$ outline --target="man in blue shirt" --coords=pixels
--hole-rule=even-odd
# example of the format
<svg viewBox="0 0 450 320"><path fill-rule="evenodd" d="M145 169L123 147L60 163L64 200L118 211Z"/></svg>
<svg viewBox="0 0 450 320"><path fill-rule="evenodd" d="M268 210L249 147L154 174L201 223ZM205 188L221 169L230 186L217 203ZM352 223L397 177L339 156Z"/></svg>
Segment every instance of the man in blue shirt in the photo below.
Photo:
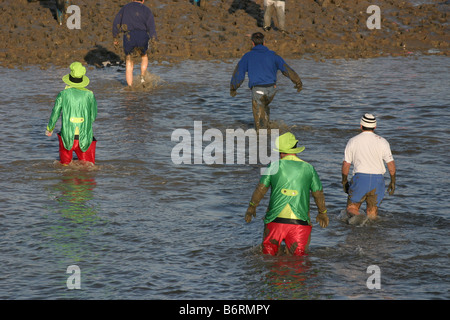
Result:
<svg viewBox="0 0 450 320"><path fill-rule="evenodd" d="M245 74L248 73L249 81L248 85L252 92L252 106L256 130L259 131L260 128L269 128L269 122L270 112L269 105L276 93L276 88L277 72L279 70L295 84L294 88L299 92L302 90L302 81L296 72L279 56L275 52L270 50L265 45L264 36L261 32L256 32L250 37L254 48L243 56L237 65L232 76L230 84L230 95L234 97L237 90L245 79Z"/></svg>
<svg viewBox="0 0 450 320"><path fill-rule="evenodd" d="M157 39L154 17L150 9L144 5L144 0L140 1L135 0L123 6L115 18L113 24L113 29L114 45L118 47L118 42L119 32L124 32L123 41L123 46L126 57L126 80L128 85L131 86L133 81L133 70L134 64L132 58L132 53L138 53L141 57L141 82L144 82L144 76L148 66L148 59L147 52L150 39L155 40Z"/></svg>

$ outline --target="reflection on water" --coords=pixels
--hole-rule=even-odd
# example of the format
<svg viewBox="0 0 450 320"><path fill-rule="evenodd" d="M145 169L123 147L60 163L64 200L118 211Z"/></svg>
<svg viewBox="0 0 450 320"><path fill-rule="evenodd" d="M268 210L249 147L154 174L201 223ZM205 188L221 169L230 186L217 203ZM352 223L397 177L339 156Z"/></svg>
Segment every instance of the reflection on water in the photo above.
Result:
<svg viewBox="0 0 450 320"><path fill-rule="evenodd" d="M1 77L9 80L0 92L2 125L0 129L0 174L0 239L2 270L0 274L0 298L7 299L306 299L448 299L448 293L448 193L448 100L447 57L410 57L318 62L308 60L291 61L290 65L303 77L304 89L299 95L288 81L280 76L278 91L272 103L271 117L275 126L292 131L306 148L300 158L314 165L322 181L330 222L327 229L313 225L309 255L300 259L286 256L264 257L259 252L263 229L262 218L269 196L261 202L256 219L247 225L244 221L245 210L259 177L260 164L173 164L170 155L176 142L171 141L172 131L182 128L193 133L194 121L202 121L203 131L213 127L226 136L226 129L253 128L250 98L245 82L235 98L229 97L229 82L235 63L199 62L190 61L177 65L151 65L150 70L162 80L152 90L124 90L124 70L111 68L87 70L99 107L94 133L98 141L95 168L85 168L76 163L69 167L58 166L58 140L43 135L57 93L64 87L60 79L68 70L31 68L26 71L0 69ZM343 153L347 140L358 133L359 119L365 112L374 113L379 121L378 133L389 139L398 170L396 194L383 199L377 222L349 223L340 216L347 202L340 183ZM66 268L75 264L81 269L81 290L68 290ZM368 290L366 268L378 264L382 274L380 290ZM317 209L312 201L311 212L313 222ZM41 78L39 85L28 79Z"/></svg>
<svg viewBox="0 0 450 320"><path fill-rule="evenodd" d="M75 265L81 268L81 272L84 280L88 279L93 276L95 267L84 268L85 262L95 260L98 255L95 251L95 247L90 242L85 240L99 235L98 212L98 205L95 203L94 190L96 186L95 174L88 171L90 169L74 160L69 166L54 165L60 172L60 180L55 183L51 184L47 187L48 195L50 200L47 204L47 214L42 216L46 226L41 233L44 240L44 247L52 256L56 258L55 263L60 269L59 276L54 283L55 287L64 288L65 279L70 275L62 273L69 265Z"/></svg>
<svg viewBox="0 0 450 320"><path fill-rule="evenodd" d="M266 273L261 281L263 285L259 290L257 298L266 300L281 299L303 299L307 300L320 298L321 293L315 290L317 284L315 280L319 271L314 269L313 263L309 260L308 256L299 258L289 257L283 257L275 259L266 259L270 261L265 261Z"/></svg>
<svg viewBox="0 0 450 320"><path fill-rule="evenodd" d="M94 207L89 206L89 201L93 199L93 190L96 185L95 178L86 174L82 171L75 170L75 171L63 173L61 182L52 187L54 194L52 196L56 202L54 207L55 213L62 217L70 220L75 223L80 223L95 220L96 210Z"/></svg>

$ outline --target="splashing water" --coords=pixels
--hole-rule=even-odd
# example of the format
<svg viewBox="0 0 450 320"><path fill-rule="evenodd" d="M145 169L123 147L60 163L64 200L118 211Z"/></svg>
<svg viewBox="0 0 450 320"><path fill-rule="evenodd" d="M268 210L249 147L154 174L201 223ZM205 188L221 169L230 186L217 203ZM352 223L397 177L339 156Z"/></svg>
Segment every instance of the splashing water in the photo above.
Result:
<svg viewBox="0 0 450 320"><path fill-rule="evenodd" d="M127 87L126 90L133 91L141 92L150 91L155 89L165 82L160 78L160 76L148 72L147 71L143 77L140 76L142 75L137 75L133 77L133 83L131 87Z"/></svg>

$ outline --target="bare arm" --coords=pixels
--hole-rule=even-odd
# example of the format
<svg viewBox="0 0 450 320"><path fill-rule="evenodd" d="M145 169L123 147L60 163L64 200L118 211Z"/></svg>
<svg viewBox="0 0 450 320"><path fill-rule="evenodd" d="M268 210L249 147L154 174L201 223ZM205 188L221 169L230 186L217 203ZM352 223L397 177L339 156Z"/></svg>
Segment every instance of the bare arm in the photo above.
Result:
<svg viewBox="0 0 450 320"><path fill-rule="evenodd" d="M395 190L396 178L396 170L395 161L391 161L387 163L388 171L389 171L391 180L388 187L387 191L388 191L390 195L393 195Z"/></svg>
<svg viewBox="0 0 450 320"><path fill-rule="evenodd" d="M322 228L323 228L327 227L329 223L329 219L326 213L328 213L327 212L323 190L318 190L320 191L312 192L312 195L317 206L318 210L318 214L316 218L316 223L317 221Z"/></svg>
<svg viewBox="0 0 450 320"><path fill-rule="evenodd" d="M348 181L348 176L350 169L351 165L352 164L345 161L343 161L342 168L342 182L344 192L348 193L349 184Z"/></svg>
<svg viewBox="0 0 450 320"><path fill-rule="evenodd" d="M396 174L396 170L395 161L390 161L392 162L388 162L387 165L388 170L391 176L394 176Z"/></svg>
<svg viewBox="0 0 450 320"><path fill-rule="evenodd" d="M352 164L345 161L343 161L342 168L342 175L344 175L348 176L351 165Z"/></svg>
<svg viewBox="0 0 450 320"><path fill-rule="evenodd" d="M282 74L287 77L295 84L294 88L298 90L296 91L299 92L302 90L302 82L298 74L291 68L286 63L284 66L285 71L282 71Z"/></svg>
<svg viewBox="0 0 450 320"><path fill-rule="evenodd" d="M249 222L253 219L251 218L256 216L256 208L259 204L268 190L270 188L263 185L265 184L259 183L255 189L254 191L250 202L245 216L245 222Z"/></svg>

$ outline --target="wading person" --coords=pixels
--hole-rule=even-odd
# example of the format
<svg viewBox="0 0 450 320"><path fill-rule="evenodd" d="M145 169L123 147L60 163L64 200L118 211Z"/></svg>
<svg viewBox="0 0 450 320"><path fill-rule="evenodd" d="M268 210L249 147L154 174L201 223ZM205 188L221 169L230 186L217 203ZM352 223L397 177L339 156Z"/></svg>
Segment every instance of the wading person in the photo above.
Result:
<svg viewBox="0 0 450 320"><path fill-rule="evenodd" d="M269 105L273 99L276 93L277 72L279 70L295 84L294 88L299 92L302 90L302 81L296 72L278 55L273 51L269 50L265 45L264 36L261 32L257 32L251 35L251 40L253 45L252 49L243 56L236 66L230 82L230 94L233 98L236 94L236 91L244 81L247 72L249 80L248 85L252 92L252 105L255 127L257 131L262 128L269 129L270 111Z"/></svg>
<svg viewBox="0 0 450 320"><path fill-rule="evenodd" d="M278 29L283 33L287 33L285 29L285 0L278 1L274 0L264 0L264 5L265 9L264 16L264 28L263 26L264 31L269 31L271 28L271 23L275 12L278 23Z"/></svg>
<svg viewBox="0 0 450 320"><path fill-rule="evenodd" d="M144 5L144 0L141 1L133 1L122 7L116 16L113 22L113 28L114 46L118 47L119 41L119 33L123 31L123 47L126 58L126 79L128 86L132 86L133 80L133 67L134 69L133 55L138 54L141 58L140 74L141 80L141 84L145 82L145 75L148 65L148 57L147 52L149 48L149 42L151 39L153 47L157 38L153 13L151 11L148 7Z"/></svg>
<svg viewBox="0 0 450 320"><path fill-rule="evenodd" d="M69 0L56 0L56 14L57 20L60 25L62 25L63 22L63 18L66 12L66 5L68 5Z"/></svg>
<svg viewBox="0 0 450 320"><path fill-rule="evenodd" d="M277 150L280 154L280 160L270 164L265 174L261 178L253 194L245 216L245 221L249 223L256 214L256 208L270 187L271 188L270 201L264 220L265 225L263 237L262 249L264 254L276 255L282 242L286 243L286 248L291 255L304 255L309 245L312 226L310 220L310 195L311 193L318 208L316 220L322 228L327 227L329 223L321 181L314 167L310 164L298 158L296 154L303 151L305 147L297 147L298 141L292 133L288 132L278 137L276 141Z"/></svg>
<svg viewBox="0 0 450 320"><path fill-rule="evenodd" d="M95 164L95 157L96 141L93 135L93 124L97 115L97 102L92 91L85 88L89 83L89 78L85 75L86 71L85 67L79 62L73 62L70 66L71 72L61 79L67 84L66 88L59 93L56 99L46 130L46 135L50 137L60 116L61 116L61 132L58 133L60 162L64 165L68 165L72 160L73 152L75 152L79 160L90 162Z"/></svg>
<svg viewBox="0 0 450 320"><path fill-rule="evenodd" d="M366 201L367 209L367 217L373 219L377 217L378 209L384 196L385 190L384 174L386 171L385 162L389 171L391 179L388 188L389 195L393 195L395 189L396 175L396 168L395 164L388 141L382 137L374 133L377 123L376 118L371 114L366 114L360 119L360 127L362 132L349 140L346 145L342 167L342 184L345 192L348 193L347 208L347 214L351 217L359 214L359 209L362 203ZM353 165L353 176L350 184L348 181L348 175L352 163Z"/></svg>

